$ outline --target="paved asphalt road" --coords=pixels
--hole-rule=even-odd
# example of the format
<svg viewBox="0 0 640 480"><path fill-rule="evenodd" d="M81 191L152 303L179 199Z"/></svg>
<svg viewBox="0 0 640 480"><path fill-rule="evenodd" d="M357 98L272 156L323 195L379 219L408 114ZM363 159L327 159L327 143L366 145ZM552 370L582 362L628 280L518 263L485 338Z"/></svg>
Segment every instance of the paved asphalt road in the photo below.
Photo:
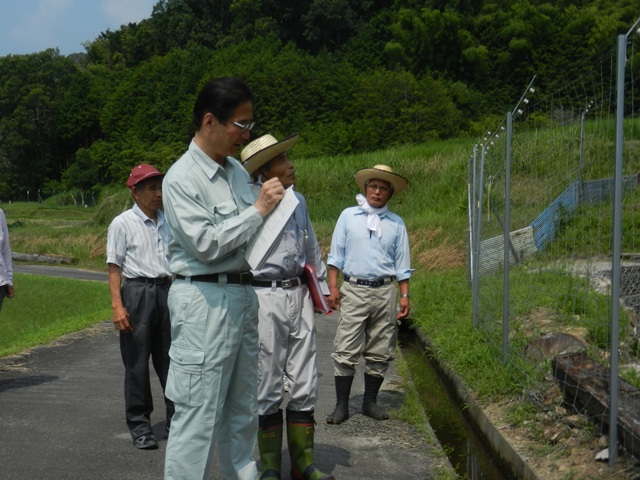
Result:
<svg viewBox="0 0 640 480"><path fill-rule="evenodd" d="M13 268L15 272L30 274L34 274L50 276L73 278L83 280L107 281L108 276L105 265L105 271L103 272L72 268L37 264L28 265L24 264L15 264L14 262Z"/></svg>
<svg viewBox="0 0 640 480"><path fill-rule="evenodd" d="M134 448L125 424L123 396L123 369L118 346L118 336L109 318L96 326L18 355L0 359L0 479L27 480L39 478L72 480L103 479L162 479L166 441L161 440L159 450L143 451ZM320 398L316 410L316 464L325 471L333 473L338 480L412 479L427 480L441 478L441 471L453 472L449 462L435 439L429 444L418 434L416 428L393 417L403 400L402 386L392 365L379 397L380 403L391 411L392 419L380 422L360 414L363 386L362 371L356 376L351 398L351 418L341 425L327 425L324 418L333 410L335 399L330 352L339 314L328 316L317 316ZM71 276L77 278L106 281L106 274L62 267L15 265L16 272ZM159 438L164 428L159 384L155 378L152 385L158 413L152 416L153 427ZM286 452L283 456L283 472L288 472L289 464ZM210 479L221 479L214 468ZM432 429L425 420L427 431Z"/></svg>

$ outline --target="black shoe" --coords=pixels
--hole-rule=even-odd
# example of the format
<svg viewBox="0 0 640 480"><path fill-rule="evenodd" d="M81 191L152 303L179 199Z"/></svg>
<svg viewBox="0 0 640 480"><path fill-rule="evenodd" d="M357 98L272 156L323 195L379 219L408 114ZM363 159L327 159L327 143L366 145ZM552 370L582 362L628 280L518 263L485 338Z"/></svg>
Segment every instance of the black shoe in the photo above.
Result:
<svg viewBox="0 0 640 480"><path fill-rule="evenodd" d="M166 426L164 434L164 439L168 439L169 437L170 430L170 426Z"/></svg>
<svg viewBox="0 0 640 480"><path fill-rule="evenodd" d="M144 434L134 439L133 442L134 446L139 449L149 450L158 449L158 443L156 439L153 434L149 433L148 434Z"/></svg>

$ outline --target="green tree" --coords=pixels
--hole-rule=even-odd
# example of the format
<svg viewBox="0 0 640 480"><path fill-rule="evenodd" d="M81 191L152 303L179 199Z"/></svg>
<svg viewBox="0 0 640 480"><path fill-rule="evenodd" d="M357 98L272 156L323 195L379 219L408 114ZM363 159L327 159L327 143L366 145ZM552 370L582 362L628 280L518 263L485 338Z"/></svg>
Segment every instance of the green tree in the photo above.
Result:
<svg viewBox="0 0 640 480"><path fill-rule="evenodd" d="M77 139L72 132L79 130L71 125L76 119L71 120L60 114L67 105L68 93L81 74L76 64L71 60L60 55L57 50L51 49L39 53L28 55L12 55L0 58L0 180L10 179L17 184L17 191L37 191L48 178L59 178L63 168L72 161Z"/></svg>

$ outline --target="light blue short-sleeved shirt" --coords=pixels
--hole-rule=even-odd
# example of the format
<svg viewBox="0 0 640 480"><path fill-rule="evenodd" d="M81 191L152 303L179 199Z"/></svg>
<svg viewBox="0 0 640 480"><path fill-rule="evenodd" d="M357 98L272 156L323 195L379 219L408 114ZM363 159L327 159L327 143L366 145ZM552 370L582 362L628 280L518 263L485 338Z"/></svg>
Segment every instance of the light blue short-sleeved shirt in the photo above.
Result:
<svg viewBox="0 0 640 480"><path fill-rule="evenodd" d="M188 149L178 161L170 168L163 181L163 201L165 213L173 236L169 249L171 258L170 265L172 273L189 276L217 273L233 273L248 272L250 268L244 256L245 244L264 222L262 216L254 206L254 195L251 189L249 175L236 159L227 156L224 168L208 156L192 141Z"/></svg>
<svg viewBox="0 0 640 480"><path fill-rule="evenodd" d="M372 279L389 276L395 276L400 281L409 279L413 271L410 266L410 254L408 236L405 224L399 216L389 211L381 215L382 236L378 238L367 226L367 214L358 206L346 208L341 214L334 230L331 247L327 263L341 270L343 274L363 279Z"/></svg>

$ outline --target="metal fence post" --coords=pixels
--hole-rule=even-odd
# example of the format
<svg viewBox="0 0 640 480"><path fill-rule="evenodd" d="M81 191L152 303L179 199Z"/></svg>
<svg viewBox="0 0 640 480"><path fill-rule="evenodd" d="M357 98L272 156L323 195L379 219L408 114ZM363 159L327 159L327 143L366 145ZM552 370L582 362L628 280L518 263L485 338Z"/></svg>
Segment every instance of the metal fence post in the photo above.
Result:
<svg viewBox="0 0 640 480"><path fill-rule="evenodd" d="M503 296L503 313L502 336L502 348L503 362L506 364L508 360L509 342L509 303L510 299L509 292L510 268L510 247L511 241L510 237L511 223L510 204L511 200L510 196L511 184L511 149L512 127L512 114L508 111L506 122L507 129L506 138L505 186L504 228L503 226L504 235Z"/></svg>

